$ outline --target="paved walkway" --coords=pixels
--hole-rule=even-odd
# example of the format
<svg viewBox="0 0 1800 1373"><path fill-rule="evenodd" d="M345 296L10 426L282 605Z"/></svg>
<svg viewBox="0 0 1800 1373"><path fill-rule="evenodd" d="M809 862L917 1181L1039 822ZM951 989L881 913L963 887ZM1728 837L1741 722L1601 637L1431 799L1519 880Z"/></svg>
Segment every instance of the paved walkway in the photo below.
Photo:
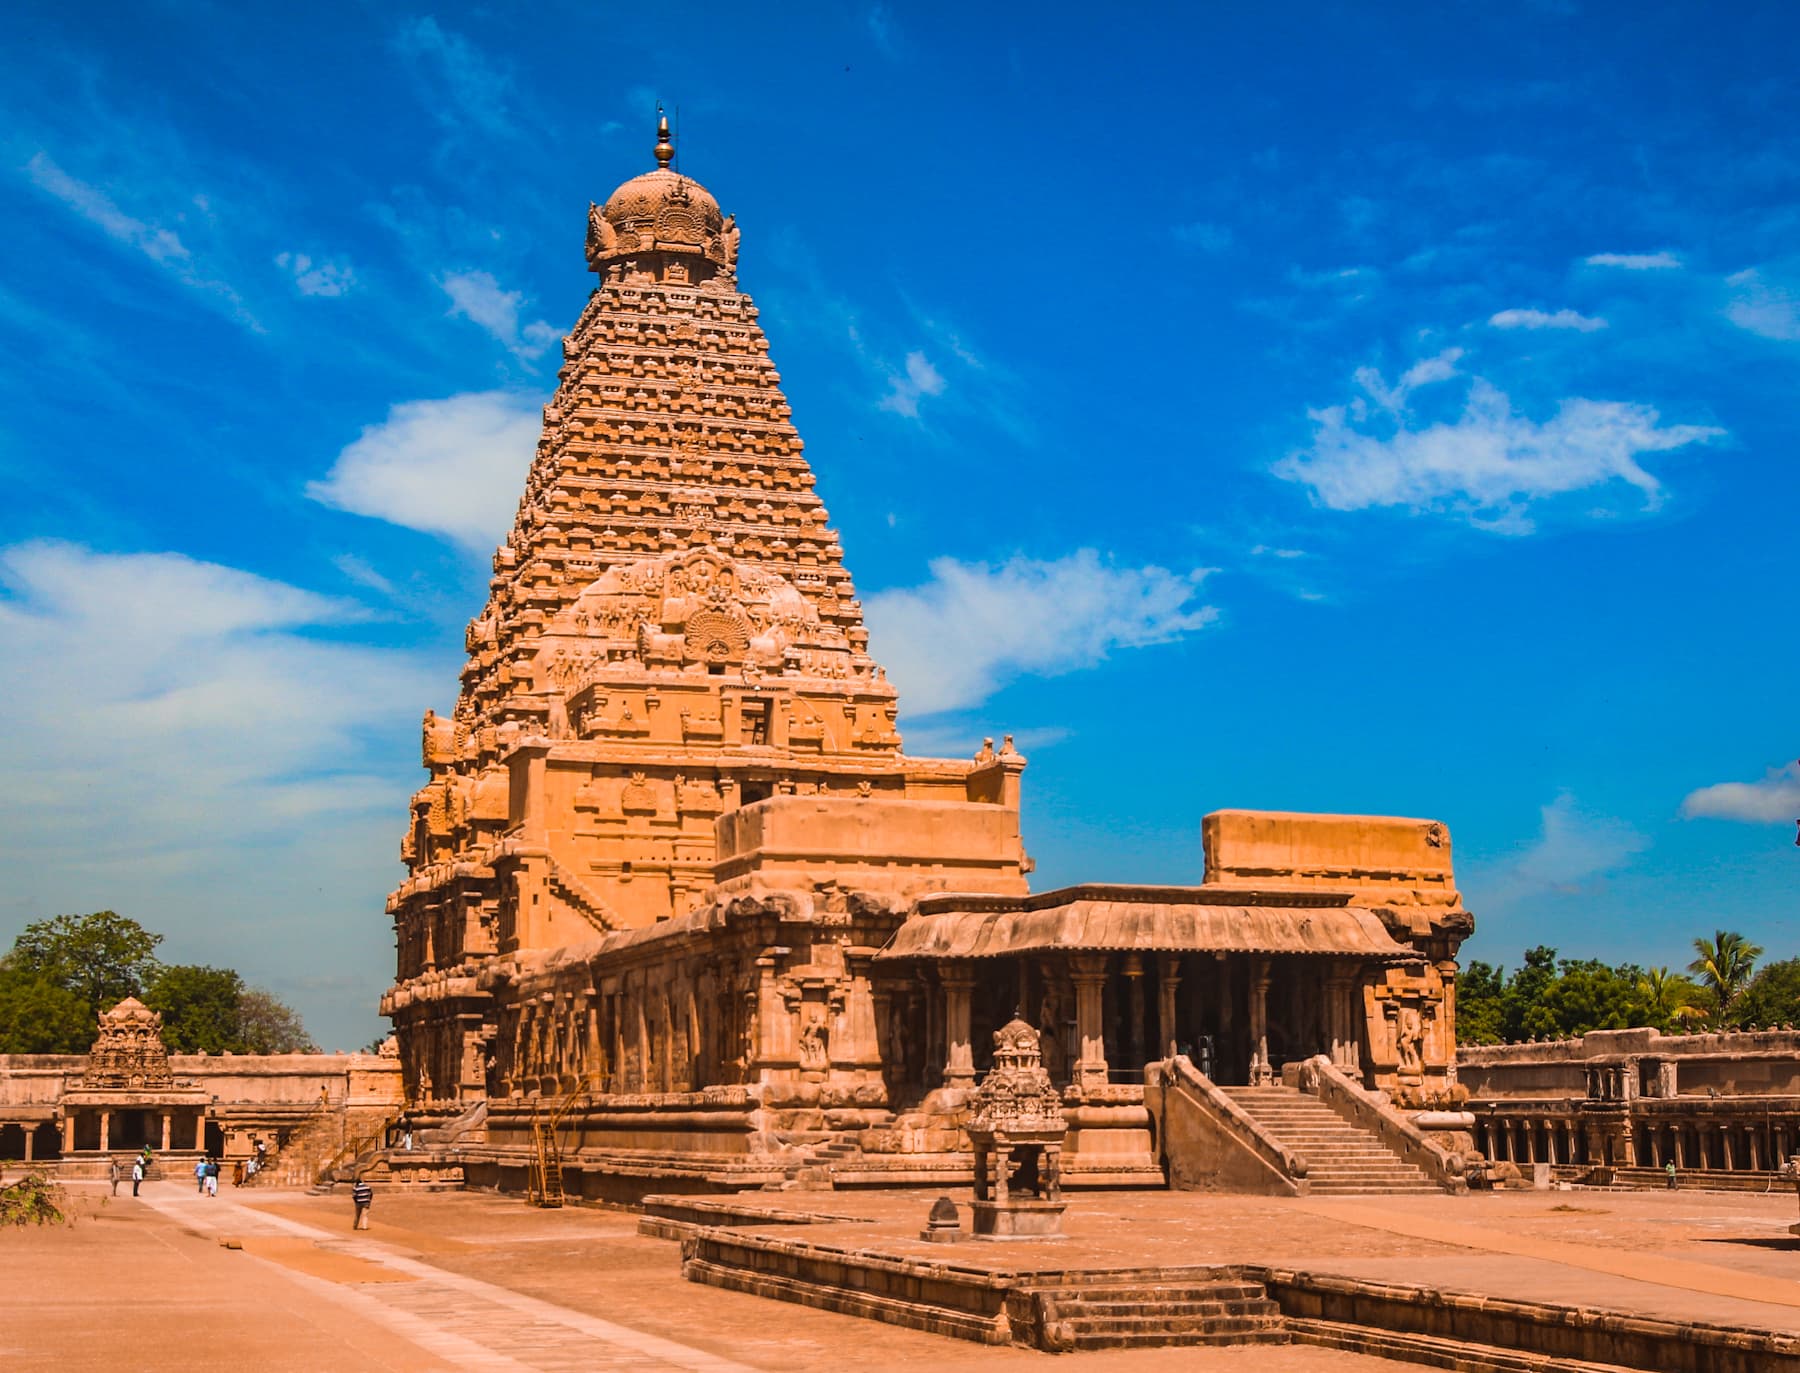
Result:
<svg viewBox="0 0 1800 1373"><path fill-rule="evenodd" d="M587 1207L545 1212L481 1193L410 1197L378 1193L372 1231L352 1232L348 1200L254 1190L207 1199L179 1186L148 1188L142 1201L113 1207L133 1230L175 1235L207 1266L206 1292L228 1287L243 1296L234 1310L187 1311L184 1319L204 1327L207 1354L190 1341L106 1338L112 1292L135 1286L130 1272L88 1260L95 1279L15 1344L0 1332L0 1365L10 1373L114 1373L126 1347L132 1369L275 1373L403 1370L407 1373L562 1373L566 1370L698 1370L702 1373L838 1373L847 1368L939 1373L996 1373L1011 1365L1085 1373L1159 1373L1175 1360L1188 1373L1396 1373L1412 1365L1306 1346L1113 1350L1054 1356L1023 1348L991 1347L744 1294L687 1284L680 1277L678 1246L636 1234L636 1215ZM0 1247L0 1288L22 1303L33 1301L34 1268ZM81 1233L77 1230L35 1234L28 1244L54 1254ZM266 1314L280 1310L305 1334L270 1338ZM279 1348L279 1356L210 1357L234 1343L242 1350ZM184 1310L159 1291L160 1305L180 1328ZM14 1365L14 1350L37 1357ZM116 1234L98 1246L117 1252Z"/></svg>
<svg viewBox="0 0 1800 1373"><path fill-rule="evenodd" d="M1550 1239L1434 1216L1424 1216L1368 1203L1303 1200L1298 1209L1327 1219L1463 1248L1545 1262L1642 1283L1741 1302L1800 1309L1800 1283L1660 1253ZM1791 1313L1759 1312L1775 1328L1793 1328L1797 1322ZM1428 1281L1443 1286L1442 1278L1434 1274ZM1592 1303L1592 1292L1583 1292L1581 1300Z"/></svg>
<svg viewBox="0 0 1800 1373"><path fill-rule="evenodd" d="M204 1198L184 1190L147 1196L148 1205L184 1224L204 1224L253 1255L288 1267L293 1280L419 1346L454 1368L499 1373L576 1373L580 1370L628 1370L639 1373L755 1373L747 1365L402 1256L387 1245L349 1233L338 1234L223 1198Z"/></svg>

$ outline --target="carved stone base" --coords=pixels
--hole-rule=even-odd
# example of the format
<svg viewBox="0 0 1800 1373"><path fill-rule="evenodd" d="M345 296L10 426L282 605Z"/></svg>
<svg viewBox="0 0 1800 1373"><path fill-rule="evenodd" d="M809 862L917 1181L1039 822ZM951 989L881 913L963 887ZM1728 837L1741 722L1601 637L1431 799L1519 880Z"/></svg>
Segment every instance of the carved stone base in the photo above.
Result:
<svg viewBox="0 0 1800 1373"><path fill-rule="evenodd" d="M1010 1199L1004 1202L976 1200L972 1202L972 1230L974 1238L992 1240L1032 1240L1067 1237L1062 1234L1062 1218L1067 1202L1029 1199Z"/></svg>

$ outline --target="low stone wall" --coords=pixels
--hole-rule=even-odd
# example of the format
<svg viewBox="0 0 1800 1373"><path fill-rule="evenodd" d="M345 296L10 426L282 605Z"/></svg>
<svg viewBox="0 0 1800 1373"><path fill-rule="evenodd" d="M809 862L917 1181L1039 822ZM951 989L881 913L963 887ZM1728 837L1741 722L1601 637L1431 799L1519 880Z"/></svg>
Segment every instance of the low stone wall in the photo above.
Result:
<svg viewBox="0 0 1800 1373"><path fill-rule="evenodd" d="M1498 1297L1265 1268L1258 1275L1285 1315L1299 1322L1319 1321L1447 1340L1561 1359L1580 1360L1660 1373L1800 1373L1800 1337L1696 1322L1679 1322L1578 1307L1508 1300Z"/></svg>
<svg viewBox="0 0 1800 1373"><path fill-rule="evenodd" d="M1800 1373L1800 1336L1688 1322L1250 1265L1014 1272L888 1256L879 1253L691 1226L682 1241L683 1273L688 1280L985 1343L1054 1347L1039 1294L1087 1287L1141 1287L1144 1313L1155 1313L1157 1288L1225 1281L1259 1283L1278 1305L1295 1341L1335 1348L1379 1347L1391 1355L1481 1373L1518 1369L1520 1355L1547 1361L1575 1360L1655 1373Z"/></svg>
<svg viewBox="0 0 1800 1373"><path fill-rule="evenodd" d="M976 1268L889 1258L792 1241L743 1236L720 1230L706 1230L683 1240L683 1276L691 1281L858 1316L988 1344L1007 1344L1014 1341L1007 1301L1017 1283L1014 1275L997 1275Z"/></svg>

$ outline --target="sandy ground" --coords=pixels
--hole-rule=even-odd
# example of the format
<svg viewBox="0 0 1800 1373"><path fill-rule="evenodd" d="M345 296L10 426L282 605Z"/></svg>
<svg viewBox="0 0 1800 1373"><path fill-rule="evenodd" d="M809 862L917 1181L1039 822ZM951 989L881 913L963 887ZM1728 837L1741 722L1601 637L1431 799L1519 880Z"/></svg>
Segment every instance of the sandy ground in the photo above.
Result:
<svg viewBox="0 0 1800 1373"><path fill-rule="evenodd" d="M143 1199L107 1198L104 1186L71 1186L77 1224L0 1236L0 1364L9 1370L387 1370L689 1370L968 1369L1035 1364L1062 1369L1369 1373L1409 1366L1308 1348L1119 1351L1061 1356L983 1346L682 1282L676 1244L637 1236L635 1215L586 1207L545 1212L484 1193L378 1197L373 1230L354 1235L347 1199L251 1191L204 1199L176 1182L147 1185ZM1305 1201L1152 1192L1073 1195L1066 1241L1057 1244L927 1246L915 1240L930 1194L755 1194L770 1205L869 1217L867 1223L770 1230L786 1237L1011 1269L1248 1261L1768 1329L1800 1330L1800 1243L1789 1235L1794 1197L1590 1192Z"/></svg>

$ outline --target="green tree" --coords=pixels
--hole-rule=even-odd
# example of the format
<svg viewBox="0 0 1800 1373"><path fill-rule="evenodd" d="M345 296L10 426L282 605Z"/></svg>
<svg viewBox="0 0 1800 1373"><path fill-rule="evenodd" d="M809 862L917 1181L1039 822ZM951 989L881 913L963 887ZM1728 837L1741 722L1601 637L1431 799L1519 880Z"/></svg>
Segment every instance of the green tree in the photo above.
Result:
<svg viewBox="0 0 1800 1373"><path fill-rule="evenodd" d="M1508 979L1501 999L1502 1015L1502 1037L1505 1042L1515 1042L1546 1032L1538 1026L1537 1006L1556 978L1556 950L1548 946L1537 946L1524 952L1522 966Z"/></svg>
<svg viewBox="0 0 1800 1373"><path fill-rule="evenodd" d="M1753 973L1755 960L1763 953L1762 948L1747 941L1739 932L1718 930L1711 939L1697 938L1693 941L1696 957L1689 965L1689 971L1697 975L1709 1001L1708 1023L1713 1029L1734 1025L1738 1002Z"/></svg>
<svg viewBox="0 0 1800 1373"><path fill-rule="evenodd" d="M240 1052L262 1054L317 1052L317 1047L306 1029L299 1013L265 990L253 987L244 989L238 1001L238 1033Z"/></svg>
<svg viewBox="0 0 1800 1373"><path fill-rule="evenodd" d="M1589 1030L1626 1028L1645 1023L1646 1007L1638 987L1639 970L1628 965L1617 968L1591 960L1561 960L1554 978L1545 983L1534 1003L1523 1011L1522 1028L1525 1034L1548 1038L1586 1034Z"/></svg>
<svg viewBox="0 0 1800 1373"><path fill-rule="evenodd" d="M1766 964L1756 973L1745 990L1738 1009L1741 1023L1763 1026L1800 1023L1800 959L1792 958Z"/></svg>
<svg viewBox="0 0 1800 1373"><path fill-rule="evenodd" d="M1503 1042L1503 996L1505 984L1505 970L1480 960L1472 960L1458 975L1456 985L1456 1028L1459 1042L1465 1044L1491 1044Z"/></svg>
<svg viewBox="0 0 1800 1373"><path fill-rule="evenodd" d="M34 971L16 967L8 961L0 961L0 1053L34 1054L39 1053L73 1054L86 1052L92 1044L96 1027L95 1015L89 1003Z"/></svg>
<svg viewBox="0 0 1800 1373"><path fill-rule="evenodd" d="M1657 966L1644 971L1638 978L1638 990L1646 1011L1646 1023L1661 1030L1672 1030L1705 1014L1700 1004L1702 997L1701 990L1693 980L1680 973L1672 973L1667 967Z"/></svg>
<svg viewBox="0 0 1800 1373"><path fill-rule="evenodd" d="M63 915L29 924L19 936L6 960L10 965L36 974L83 999L96 1015L126 997L138 995L156 966L155 951L163 936L146 931L137 922L110 910L83 915Z"/></svg>
<svg viewBox="0 0 1800 1373"><path fill-rule="evenodd" d="M163 1015L162 1039L172 1051L181 1053L241 1051L240 1006L244 990L242 979L235 971L200 965L166 965L158 968L152 975L143 997L145 1004Z"/></svg>

